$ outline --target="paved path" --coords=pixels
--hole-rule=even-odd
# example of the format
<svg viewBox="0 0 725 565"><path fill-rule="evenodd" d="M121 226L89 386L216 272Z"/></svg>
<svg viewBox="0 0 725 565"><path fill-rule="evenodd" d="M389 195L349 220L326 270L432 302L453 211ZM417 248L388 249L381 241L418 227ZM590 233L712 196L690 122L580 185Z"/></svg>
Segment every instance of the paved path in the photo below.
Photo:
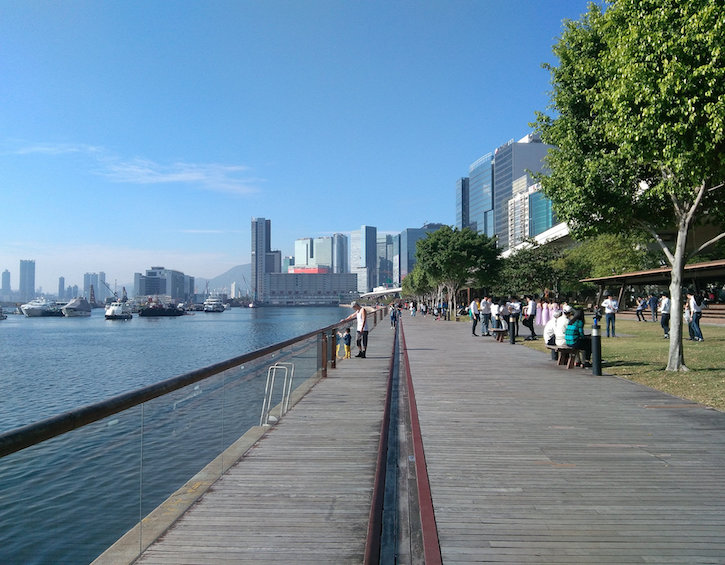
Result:
<svg viewBox="0 0 725 565"><path fill-rule="evenodd" d="M615 377L592 377L590 370L557 368L547 355L518 344L497 343L491 338L470 336L470 326L418 317L404 317L404 330L421 427L443 563L659 563L725 563L725 414Z"/></svg>
<svg viewBox="0 0 725 565"><path fill-rule="evenodd" d="M272 429L163 536L146 551L137 563L179 565L185 564L258 563L294 564L299 563L362 563L364 554L393 340L393 333L382 323L371 334L367 359L344 360L321 381Z"/></svg>

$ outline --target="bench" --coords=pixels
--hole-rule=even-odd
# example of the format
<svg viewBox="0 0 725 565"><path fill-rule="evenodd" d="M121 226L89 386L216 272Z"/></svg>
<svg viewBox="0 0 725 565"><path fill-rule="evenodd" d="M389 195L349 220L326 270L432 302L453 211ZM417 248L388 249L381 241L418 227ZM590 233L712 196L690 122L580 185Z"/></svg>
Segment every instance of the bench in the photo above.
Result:
<svg viewBox="0 0 725 565"><path fill-rule="evenodd" d="M493 328L489 331L493 332L496 338L496 341L503 342L508 334L508 330L504 328Z"/></svg>
<svg viewBox="0 0 725 565"><path fill-rule="evenodd" d="M546 345L547 348L557 353L557 365L566 365L568 370L575 366L576 359L581 351L580 349L573 348L566 346Z"/></svg>

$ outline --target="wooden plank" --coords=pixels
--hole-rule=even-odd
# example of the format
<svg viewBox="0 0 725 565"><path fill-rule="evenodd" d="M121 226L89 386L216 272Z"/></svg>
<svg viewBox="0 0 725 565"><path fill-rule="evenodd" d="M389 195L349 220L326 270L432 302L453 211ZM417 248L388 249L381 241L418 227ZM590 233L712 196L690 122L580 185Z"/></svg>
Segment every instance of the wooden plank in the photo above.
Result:
<svg viewBox="0 0 725 565"><path fill-rule="evenodd" d="M484 338L471 342L462 325L417 318L403 321L409 354L441 547L444 563L704 563L723 562L725 547L725 415L614 377L592 377L590 371L559 371L547 355L519 345L507 347Z"/></svg>

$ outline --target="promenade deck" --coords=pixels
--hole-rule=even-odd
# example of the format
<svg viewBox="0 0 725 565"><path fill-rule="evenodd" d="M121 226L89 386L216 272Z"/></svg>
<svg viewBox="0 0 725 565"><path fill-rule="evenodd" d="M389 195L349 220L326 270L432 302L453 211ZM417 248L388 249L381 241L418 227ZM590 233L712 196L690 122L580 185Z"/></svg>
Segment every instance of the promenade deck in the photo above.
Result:
<svg viewBox="0 0 725 565"><path fill-rule="evenodd" d="M338 361L336 369L332 370L272 429L158 540L145 551L136 563L165 565L239 563L359 563L363 562L372 496L394 333L382 324L370 334L367 358Z"/></svg>
<svg viewBox="0 0 725 565"><path fill-rule="evenodd" d="M519 564L725 563L725 414L612 376L593 377L589 370L559 368L545 353L485 337L471 337L469 326L404 315L403 326L442 560L445 564L493 562ZM362 563L368 522L393 333L382 323L371 333L369 358L343 361L290 412L139 559L141 564L230 563ZM408 461L409 446L402 446L400 461ZM413 554L409 562L422 562Z"/></svg>
<svg viewBox="0 0 725 565"><path fill-rule="evenodd" d="M592 377L590 370L561 368L549 360L549 355L488 337L471 337L469 325L405 317L404 328L443 563L618 563L725 563L725 414L613 376Z"/></svg>

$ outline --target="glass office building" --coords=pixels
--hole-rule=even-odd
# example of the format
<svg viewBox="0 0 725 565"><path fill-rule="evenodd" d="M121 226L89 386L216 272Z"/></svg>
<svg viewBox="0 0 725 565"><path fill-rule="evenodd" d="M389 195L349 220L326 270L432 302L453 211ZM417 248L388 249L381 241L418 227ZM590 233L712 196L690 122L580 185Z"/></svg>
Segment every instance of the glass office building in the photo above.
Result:
<svg viewBox="0 0 725 565"><path fill-rule="evenodd" d="M468 206L468 223L460 228L469 227L479 233L484 233L490 236L494 235L494 227L492 222L494 205L493 153L488 153L469 166L469 174L468 191L469 195Z"/></svg>
<svg viewBox="0 0 725 565"><path fill-rule="evenodd" d="M469 226L470 221L469 216L469 177L463 177L458 180L456 184L456 223L455 225L459 230Z"/></svg>

